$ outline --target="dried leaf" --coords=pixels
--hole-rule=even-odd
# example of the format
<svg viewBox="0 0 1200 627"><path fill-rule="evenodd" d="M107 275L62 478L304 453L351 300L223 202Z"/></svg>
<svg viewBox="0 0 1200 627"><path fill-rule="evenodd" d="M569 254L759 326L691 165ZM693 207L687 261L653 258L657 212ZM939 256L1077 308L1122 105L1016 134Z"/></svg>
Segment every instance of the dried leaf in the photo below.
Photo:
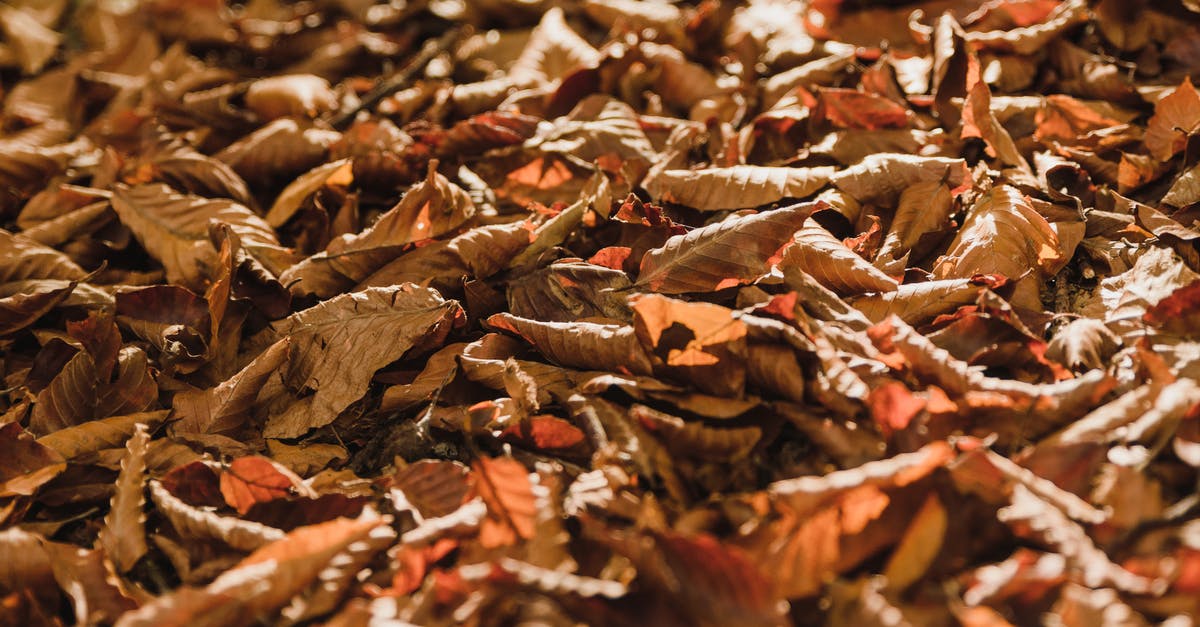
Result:
<svg viewBox="0 0 1200 627"><path fill-rule="evenodd" d="M198 289L215 274L217 252L208 239L208 224L211 219L227 223L240 238L247 250L266 259L283 251L270 225L244 206L228 200L215 200L180 194L161 184L147 184L134 187L119 187L112 196L113 207L124 224L132 231L149 253L166 268L168 279Z"/></svg>
<svg viewBox="0 0 1200 627"><path fill-rule="evenodd" d="M1077 524L1067 518L1062 512L1038 498L1028 488L1018 484L1013 490L1011 505L1001 510L998 515L1001 521L1016 526L1020 534L1031 536L1050 545L1067 559L1069 567L1077 572L1083 583L1091 587L1110 585L1122 590L1137 594L1152 594L1163 587L1161 582L1156 582L1134 574L1113 563L1104 552L1100 550Z"/></svg>
<svg viewBox="0 0 1200 627"><path fill-rule="evenodd" d="M171 427L173 433L231 433L242 429L250 417L256 401L267 380L287 363L290 354L291 340L287 336L269 347L231 378L208 390L189 390L178 393L173 400L172 418L178 420Z"/></svg>
<svg viewBox="0 0 1200 627"><path fill-rule="evenodd" d="M7 497L18 495L31 495L39 487L66 469L66 462L57 452L30 437L17 423L9 423L0 428L0 439L6 442L5 447L9 452L0 475L0 495Z"/></svg>
<svg viewBox="0 0 1200 627"><path fill-rule="evenodd" d="M217 539L236 549L248 551L283 538L285 534L281 530L257 523L220 515L207 510L192 506L168 492L158 481L150 480L150 495L157 508L167 519L179 534L185 538L206 539Z"/></svg>
<svg viewBox="0 0 1200 627"><path fill-rule="evenodd" d="M710 291L743 284L764 273L770 260L777 255L813 212L825 207L822 202L796 205L749 215L734 216L682 235L673 236L661 247L649 251L643 256L636 286L666 294Z"/></svg>
<svg viewBox="0 0 1200 627"><path fill-rule="evenodd" d="M656 295L643 295L633 301L635 333L648 353L656 357L671 372L705 391L724 396L740 396L745 382L745 362L747 327L726 308L705 303L689 303Z"/></svg>
<svg viewBox="0 0 1200 627"><path fill-rule="evenodd" d="M642 184L652 197L706 211L752 208L790 198L795 199L806 198L824 186L835 172L833 167L800 168L764 167L743 165L726 168L712 168L701 170L664 170Z"/></svg>
<svg viewBox="0 0 1200 627"><path fill-rule="evenodd" d="M1031 208L1025 197L1012 187L998 186L982 197L970 210L949 250L935 265L935 274L939 279L966 278L982 274L997 274L1016 280L1035 269L1044 275L1051 274L1063 260L1057 236L1043 217Z"/></svg>
<svg viewBox="0 0 1200 627"><path fill-rule="evenodd" d="M633 374L651 374L652 367L631 326L580 322L572 323L538 322L501 313L488 318L487 325L516 334L532 344L547 358L563 366L604 370L623 371Z"/></svg>
<svg viewBox="0 0 1200 627"><path fill-rule="evenodd" d="M897 282L848 248L815 220L810 218L794 236L794 241L783 256L780 267L786 273L792 266L802 270L826 287L841 295L850 295L868 292L889 292L897 290Z"/></svg>
<svg viewBox="0 0 1200 627"><path fill-rule="evenodd" d="M532 537L535 529L536 500L529 474L520 463L510 458L480 458L474 464L471 479L472 491L482 497L488 508L488 516L483 522L480 541L483 546L491 548L514 544L519 538L528 539Z"/></svg>
<svg viewBox="0 0 1200 627"><path fill-rule="evenodd" d="M326 298L337 294L363 280L399 255L401 249L407 244L440 236L459 227L474 215L475 207L468 194L441 175L431 166L428 177L410 190L397 205L380 216L374 224L356 235L346 235L332 241L323 252L302 261L281 274L280 279L298 295L313 294Z"/></svg>
<svg viewBox="0 0 1200 627"><path fill-rule="evenodd" d="M246 105L260 117L267 120L288 116L313 117L337 107L336 96L325 79L309 74L293 74L263 78L250 85L245 96Z"/></svg>
<svg viewBox="0 0 1200 627"><path fill-rule="evenodd" d="M901 154L880 154L867 157L860 162L831 176L831 182L838 188L862 202L870 202L888 206L895 205L904 189L921 182L942 181L953 189L970 180L966 163L961 160L936 157L919 157Z"/></svg>
<svg viewBox="0 0 1200 627"><path fill-rule="evenodd" d="M245 457L234 460L220 475L220 489L228 505L234 508L242 515L246 514L255 504L285 497L290 494L294 483L293 478L281 471L279 467L268 459L260 457Z"/></svg>
<svg viewBox="0 0 1200 627"><path fill-rule="evenodd" d="M145 459L149 436L146 425L139 423L126 444L126 451L121 461L121 467L109 513L104 520L104 525L97 539L119 574L128 573L149 550L145 537L144 489L146 468Z"/></svg>
<svg viewBox="0 0 1200 627"><path fill-rule="evenodd" d="M370 288L364 291L341 295L270 325L259 337L260 342L276 342L286 337L290 339L287 370L282 382L274 383L259 395L289 394L282 387L299 391L307 389L314 392L296 401L271 406L263 435L269 437L296 437L311 429L328 424L344 409L364 394L375 371L400 357L415 344L443 336L460 311L456 302L443 300L435 291L409 286ZM368 340L380 336L392 338L385 343ZM369 343L360 346L353 338L361 338Z"/></svg>
<svg viewBox="0 0 1200 627"><path fill-rule="evenodd" d="M1183 82L1168 95L1157 102L1155 106L1155 113L1148 122L1144 142L1150 153L1161 161L1167 161L1185 147L1189 135L1200 127L1200 95L1193 86L1189 77L1185 77Z"/></svg>

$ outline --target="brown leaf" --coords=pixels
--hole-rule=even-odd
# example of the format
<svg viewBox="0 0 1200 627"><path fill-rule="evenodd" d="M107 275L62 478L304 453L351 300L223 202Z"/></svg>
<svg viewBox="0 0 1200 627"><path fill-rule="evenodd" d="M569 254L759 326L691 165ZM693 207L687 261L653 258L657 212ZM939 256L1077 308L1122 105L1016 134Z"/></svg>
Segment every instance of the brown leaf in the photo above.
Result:
<svg viewBox="0 0 1200 627"><path fill-rule="evenodd" d="M521 317L548 322L569 322L584 318L607 318L617 320L629 320L632 316L624 294L632 285L627 275L621 271L585 262L564 260L556 262L544 268L514 278L508 285L507 295L511 314Z"/></svg>
<svg viewBox="0 0 1200 627"><path fill-rule="evenodd" d="M1200 201L1200 166L1196 166L1183 172L1175 181L1162 199L1162 204L1176 207L1186 207Z"/></svg>
<svg viewBox="0 0 1200 627"><path fill-rule="evenodd" d="M888 562L883 575L888 579L888 585L898 590L902 590L914 584L926 573L938 554L943 544L948 525L948 516L945 508L935 494L931 494L918 511Z"/></svg>
<svg viewBox="0 0 1200 627"><path fill-rule="evenodd" d="M300 209L306 200L324 186L334 181L344 185L346 177L351 177L351 159L343 158L318 165L297 178L285 187L279 194L264 218L269 225L278 228L288 222Z"/></svg>
<svg viewBox="0 0 1200 627"><path fill-rule="evenodd" d="M400 411L436 397L444 387L450 383L458 373L458 356L466 348L466 343L455 343L442 348L428 358L423 369L410 383L391 386L384 391L380 404L381 411Z"/></svg>
<svg viewBox="0 0 1200 627"><path fill-rule="evenodd" d="M0 31L3 31L14 51L24 74L36 74L49 62L58 49L62 36L41 23L27 10L5 5L0 7Z"/></svg>
<svg viewBox="0 0 1200 627"><path fill-rule="evenodd" d="M119 187L113 194L113 207L122 221L134 234L150 254L164 266L169 280L197 289L214 276L217 263L217 251L208 240L208 224L211 219L226 222L238 234L247 250L261 259L270 267L272 258L285 253L270 225L244 206L230 200L215 200L180 194L162 184L147 184L133 187Z"/></svg>
<svg viewBox="0 0 1200 627"><path fill-rule="evenodd" d="M572 69L591 66L599 60L599 53L566 24L562 8L555 7L545 12L531 35L527 44L508 72L509 77L517 85L546 82L559 79Z"/></svg>
<svg viewBox="0 0 1200 627"><path fill-rule="evenodd" d="M387 263L358 283L356 289L377 286L384 286L408 282L456 290L464 277L488 278L501 270L523 249L529 244L531 234L522 221L505 224L475 227L448 240L422 245Z"/></svg>
<svg viewBox="0 0 1200 627"><path fill-rule="evenodd" d="M35 534L15 526L0 532L0 590L7 592L26 588L43 601L55 601L59 591L55 582L49 554L44 547L45 540Z"/></svg>
<svg viewBox="0 0 1200 627"><path fill-rule="evenodd" d="M895 204L904 190L919 182L942 181L953 189L957 188L970 180L968 169L964 160L936 157L920 157L902 154L879 154L867 157L857 164L838 172L831 178L831 182L838 188L862 202L869 202L890 206Z"/></svg>
<svg viewBox="0 0 1200 627"><path fill-rule="evenodd" d="M375 514L366 514L355 520L342 518L325 523L303 527L272 543L260 548L201 590L186 588L158 598L127 617L123 624L131 625L190 622L218 607L234 615L251 616L274 615L290 600L313 582L334 557L355 543L365 539L387 520ZM246 585L251 581L258 585Z"/></svg>
<svg viewBox="0 0 1200 627"><path fill-rule="evenodd" d="M202 539L217 539L238 550L249 551L284 537L284 532L278 529L257 523L217 514L207 509L192 506L169 492L158 481L150 480L150 495L158 511L162 513L180 535L185 538Z"/></svg>
<svg viewBox="0 0 1200 627"><path fill-rule="evenodd" d="M172 433L234 433L244 428L267 379L280 370L289 359L291 342L290 338L285 337L269 347L231 378L207 390L188 390L178 393L173 400L172 418L177 420L171 427Z"/></svg>
<svg viewBox="0 0 1200 627"><path fill-rule="evenodd" d="M7 284L0 287L0 336L10 335L27 327L67 299L77 286L77 282L46 279Z"/></svg>
<svg viewBox="0 0 1200 627"><path fill-rule="evenodd" d="M5 441L5 449L9 452L6 456L4 466L0 473L0 495L7 497L18 495L31 495L41 486L66 469L65 460L57 452L32 438L16 423L9 423L0 428L0 441Z"/></svg>
<svg viewBox="0 0 1200 627"><path fill-rule="evenodd" d="M297 437L308 430L331 423L340 412L364 394L374 372L395 360L417 344L439 344L461 311L456 302L443 300L435 291L404 285L387 288L374 288L338 296L272 324L255 339L259 345L290 338L287 368L281 382L272 381L260 394L272 399L264 432L266 437ZM307 390L313 393L293 401L289 390ZM370 341L378 337L388 337L388 342Z"/></svg>
<svg viewBox="0 0 1200 627"><path fill-rule="evenodd" d="M639 296L632 304L635 313L634 330L648 353L656 357L673 374L705 391L724 396L739 396L744 388L747 327L726 308L705 303L689 303L653 294Z"/></svg>
<svg viewBox="0 0 1200 627"><path fill-rule="evenodd" d="M20 234L16 234L0 229L0 250L4 251L0 256L0 283L5 283L33 279L51 279L82 280L88 274L67 256L47 246L42 245Z"/></svg>
<svg viewBox="0 0 1200 627"><path fill-rule="evenodd" d="M999 274L1013 280L1023 277L1034 268L1044 275L1050 275L1063 260L1057 236L1044 218L1032 208L1025 197L1012 187L998 185L980 198L970 210L948 251L935 265L935 274L939 279L966 278L981 274Z"/></svg>
<svg viewBox="0 0 1200 627"><path fill-rule="evenodd" d="M190 372L196 369L207 355L212 323L208 306L202 298L184 288L173 285L158 285L118 293L116 300L118 321L136 335L147 341L164 354L164 361L173 362L185 372Z"/></svg>
<svg viewBox="0 0 1200 627"><path fill-rule="evenodd" d="M471 479L472 491L480 496L488 506L488 516L480 530L480 543L485 547L492 548L514 544L518 539L528 539L533 536L537 506L528 473L522 464L510 458L479 458L474 464Z"/></svg>
<svg viewBox="0 0 1200 627"><path fill-rule="evenodd" d="M814 112L814 117L826 121L836 127L858 129L875 130L908 126L911 112L905 107L885 97L852 89L834 88L821 88L817 95L817 107Z"/></svg>
<svg viewBox="0 0 1200 627"><path fill-rule="evenodd" d="M950 459L953 453L945 443L938 442L911 453L820 476L801 477L772 483L767 492L780 510L780 519L751 538L756 556L772 555L777 566L770 571L776 589L786 597L809 596L818 591L826 577L849 567L864 556L862 549L876 542L885 546L901 539L901 530L890 527L887 517L904 509L893 503L893 496L900 496L895 490L923 479ZM871 538L862 534L871 529L877 530ZM866 554L883 547L876 546Z"/></svg>
<svg viewBox="0 0 1200 627"><path fill-rule="evenodd" d="M519 268L532 262L552 247L561 244L583 221L590 208L602 216L607 216L612 205L610 180L599 169L588 180L581 191L578 200L539 226L533 234L529 244L526 248L509 261L508 268Z"/></svg>
<svg viewBox="0 0 1200 627"><path fill-rule="evenodd" d="M779 266L786 273L792 266L801 269L826 287L842 295L860 294L866 292L891 292L897 289L897 282L848 248L815 220L810 218L799 231L795 232L793 244L788 247Z"/></svg>
<svg viewBox="0 0 1200 627"><path fill-rule="evenodd" d="M984 282L971 279L948 279L939 281L926 281L918 283L907 283L898 287L895 292L867 295L851 300L851 304L872 322L880 322L893 315L910 324L918 324L927 322L940 315L949 314L963 305L971 305L979 296L979 291L987 286Z"/></svg>
<svg viewBox="0 0 1200 627"><path fill-rule="evenodd" d="M1183 149L1190 134L1200 128L1200 95L1193 86L1189 77L1185 77L1182 83L1168 95L1159 100L1155 106L1155 113L1148 122L1144 142L1150 153L1161 161L1166 161Z"/></svg>
<svg viewBox="0 0 1200 627"><path fill-rule="evenodd" d="M39 393L30 422L30 429L39 434L45 435L58 430L78 425L93 419L98 399L97 381L93 359L86 351L78 351L63 367L46 388Z"/></svg>
<svg viewBox="0 0 1200 627"><path fill-rule="evenodd" d="M985 81L979 75L978 61L972 57L967 74L967 97L962 109L962 130L960 135L962 139L977 137L985 141L987 154L997 158L1004 164L1028 171L1029 167L1020 153L1007 129L999 122L993 112L991 91Z"/></svg>
<svg viewBox="0 0 1200 627"><path fill-rule="evenodd" d="M39 438L38 442L55 451L67 460L78 461L105 449L119 448L132 437L138 424L143 424L152 429L161 424L167 416L166 410L115 416L83 423L75 426L57 430Z"/></svg>
<svg viewBox="0 0 1200 627"><path fill-rule="evenodd" d="M281 176L298 174L320 165L332 145L341 138L337 132L304 125L292 118L278 118L217 153L215 158L227 164L246 180L255 181Z"/></svg>
<svg viewBox="0 0 1200 627"><path fill-rule="evenodd" d="M1093 587L1108 585L1136 594L1154 594L1163 589L1163 582L1158 582L1136 575L1113 563L1105 553L1097 547L1078 524L1070 520L1059 510L1040 499L1025 486L1018 484L1013 489L1011 504L998 512L1000 520L1015 527L1018 534L1044 542L1052 547L1066 558L1069 568L1076 572L1083 584Z"/></svg>
<svg viewBox="0 0 1200 627"><path fill-rule="evenodd" d="M274 463L264 457L245 457L234 460L220 475L220 488L227 504L244 515L254 504L286 497L294 486L294 476L290 476L290 471L286 474Z"/></svg>
<svg viewBox="0 0 1200 627"><path fill-rule="evenodd" d="M791 239L813 212L825 207L824 202L801 204L748 215L733 216L682 235L673 236L661 247L649 251L643 256L636 286L666 294L710 291L744 284L766 272L769 263Z"/></svg>
<svg viewBox="0 0 1200 627"><path fill-rule="evenodd" d="M284 271L280 276L281 283L291 285L295 294L315 294L324 298L330 297L360 282L398 256L403 245L440 236L461 226L475 214L474 204L467 193L438 173L434 161L425 180L412 188L397 205L380 216L375 223L358 234L346 235L332 241L325 250Z"/></svg>
<svg viewBox="0 0 1200 627"><path fill-rule="evenodd" d="M1102 322L1086 318L1081 318L1073 321L1064 327L1051 339L1046 352L1046 357L1059 362L1077 371L1103 367L1119 346L1121 341Z"/></svg>
<svg viewBox="0 0 1200 627"><path fill-rule="evenodd" d="M137 607L136 602L123 593L113 582L103 551L82 549L71 545L46 542L42 545L47 549L57 585L71 597L76 615L85 623L113 623L124 614Z"/></svg>
<svg viewBox="0 0 1200 627"><path fill-rule="evenodd" d="M756 426L736 427L711 427L664 413L642 405L633 405L630 409L630 416L639 421L652 433L660 434L666 448L676 455L723 462L735 462L746 457L757 445L762 437L762 429Z"/></svg>
<svg viewBox="0 0 1200 627"><path fill-rule="evenodd" d="M650 362L636 336L632 327L625 325L584 322L567 323L539 322L502 313L491 317L486 321L489 326L505 330L518 335L535 346L548 359L563 366L603 370L622 371L634 374L649 374L653 371Z"/></svg>
<svg viewBox="0 0 1200 627"><path fill-rule="evenodd" d="M901 192L894 218L874 260L875 265L885 272L893 272L903 269L904 261L919 258L922 251L914 250L924 235L948 228L954 207L953 198L947 185L940 181L922 181L909 186Z"/></svg>
<svg viewBox="0 0 1200 627"><path fill-rule="evenodd" d="M665 170L644 182L643 186L654 198L706 211L752 208L789 198L799 199L810 196L826 184L835 171L833 167L791 168L740 165L726 168L710 168L702 170Z"/></svg>
<svg viewBox="0 0 1200 627"><path fill-rule="evenodd" d="M267 120L288 116L307 117L311 118L335 108L338 104L336 96L325 79L309 74L292 74L268 77L255 81L247 90L245 97L246 105L262 119Z"/></svg>
<svg viewBox="0 0 1200 627"><path fill-rule="evenodd" d="M468 477L470 471L467 467L455 462L432 460L421 460L398 470L391 478L394 488L402 491L407 504L415 508L423 518L436 518L450 515L467 501L470 488Z"/></svg>
<svg viewBox="0 0 1200 627"><path fill-rule="evenodd" d="M104 526L99 533L98 542L114 565L118 574L128 573L149 550L145 537L144 493L146 474L145 457L149 436L146 425L139 423L126 444L126 451L121 461L121 467L109 513L104 520Z"/></svg>

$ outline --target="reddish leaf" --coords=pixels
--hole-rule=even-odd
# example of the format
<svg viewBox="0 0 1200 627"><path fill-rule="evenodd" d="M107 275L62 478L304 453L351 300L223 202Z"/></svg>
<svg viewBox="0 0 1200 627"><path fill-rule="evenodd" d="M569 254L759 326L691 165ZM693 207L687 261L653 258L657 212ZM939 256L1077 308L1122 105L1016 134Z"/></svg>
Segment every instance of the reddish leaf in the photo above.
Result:
<svg viewBox="0 0 1200 627"><path fill-rule="evenodd" d="M220 491L228 505L237 510L239 514L245 514L256 504L286 497L290 493L293 486L293 480L268 459L260 457L246 457L235 460L222 470L220 477Z"/></svg>

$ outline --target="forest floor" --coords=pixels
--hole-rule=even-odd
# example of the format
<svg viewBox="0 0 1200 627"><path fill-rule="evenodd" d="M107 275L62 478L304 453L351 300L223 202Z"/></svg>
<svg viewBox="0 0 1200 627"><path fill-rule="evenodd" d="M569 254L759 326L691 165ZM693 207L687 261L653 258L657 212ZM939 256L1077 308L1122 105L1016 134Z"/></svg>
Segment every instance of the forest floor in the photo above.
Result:
<svg viewBox="0 0 1200 627"><path fill-rule="evenodd" d="M0 624L235 625L277 624L558 625L1192 625L1200 610L1200 113L1200 6L1195 2L759 0L670 4L629 0L431 0L427 1L7 0L0 16Z"/></svg>

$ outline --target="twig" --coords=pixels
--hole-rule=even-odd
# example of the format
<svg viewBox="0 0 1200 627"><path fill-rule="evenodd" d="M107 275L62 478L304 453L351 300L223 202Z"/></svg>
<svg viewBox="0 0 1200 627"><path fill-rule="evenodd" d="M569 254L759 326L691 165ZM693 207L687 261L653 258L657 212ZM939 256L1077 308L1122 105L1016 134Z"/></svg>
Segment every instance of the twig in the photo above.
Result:
<svg viewBox="0 0 1200 627"><path fill-rule="evenodd" d="M393 93L403 88L437 56L451 47L467 29L460 27L448 29L441 37L426 42L418 54L405 67L364 96L358 105L347 111L337 114L328 121L334 129L342 130L363 110L373 107Z"/></svg>

